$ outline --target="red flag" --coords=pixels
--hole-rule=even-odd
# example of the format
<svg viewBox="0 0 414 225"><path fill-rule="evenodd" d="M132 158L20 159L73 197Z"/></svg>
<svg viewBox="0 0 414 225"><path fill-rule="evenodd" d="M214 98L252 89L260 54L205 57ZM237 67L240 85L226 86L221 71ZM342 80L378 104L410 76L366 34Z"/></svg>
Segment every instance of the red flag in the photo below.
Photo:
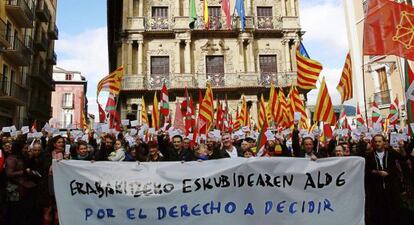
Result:
<svg viewBox="0 0 414 225"><path fill-rule="evenodd" d="M160 112L164 117L168 117L169 113L169 100L168 91L166 86L165 83L164 83L162 87L161 94L161 101Z"/></svg>
<svg viewBox="0 0 414 225"><path fill-rule="evenodd" d="M222 0L222 8L225 14L226 18L226 23L227 29L231 30L232 29L231 22L230 5L230 1L228 0Z"/></svg>
<svg viewBox="0 0 414 225"><path fill-rule="evenodd" d="M324 123L323 130L324 136L328 138L332 138L333 133L331 127L332 126L328 123Z"/></svg>
<svg viewBox="0 0 414 225"><path fill-rule="evenodd" d="M97 101L99 112L99 121L100 123L104 123L106 119L106 115L104 110L102 108L98 101Z"/></svg>
<svg viewBox="0 0 414 225"><path fill-rule="evenodd" d="M33 122L31 128L31 132L33 133L37 132L37 120L33 120L35 121Z"/></svg>
<svg viewBox="0 0 414 225"><path fill-rule="evenodd" d="M183 131L187 130L185 128L185 126L183 120L183 116L180 108L180 104L177 100L176 105L176 107L174 123L174 128L179 129Z"/></svg>
<svg viewBox="0 0 414 225"><path fill-rule="evenodd" d="M222 108L222 106L219 100L217 98L217 106L216 123L216 129L222 130L222 129L224 125L224 112Z"/></svg>
<svg viewBox="0 0 414 225"><path fill-rule="evenodd" d="M412 39L412 31L413 27L412 23L412 19L414 12L414 7L404 4L388 0L370 0L368 3L368 8L364 26L364 40L363 47L364 55L396 55L407 59L414 60L414 43Z"/></svg>
<svg viewBox="0 0 414 225"><path fill-rule="evenodd" d="M121 120L118 112L116 111L111 111L109 114L110 124L110 128L119 131L121 130Z"/></svg>

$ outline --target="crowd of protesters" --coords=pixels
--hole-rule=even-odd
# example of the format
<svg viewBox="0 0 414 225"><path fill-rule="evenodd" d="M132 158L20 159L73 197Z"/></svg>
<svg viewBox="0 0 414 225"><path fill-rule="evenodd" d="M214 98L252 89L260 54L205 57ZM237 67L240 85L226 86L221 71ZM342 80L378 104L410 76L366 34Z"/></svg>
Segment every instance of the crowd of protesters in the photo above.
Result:
<svg viewBox="0 0 414 225"><path fill-rule="evenodd" d="M61 160L63 159L95 161L136 161L143 162L166 161L199 161L241 157L303 157L317 162L319 158L356 156L364 157L366 162L365 177L366 200L365 217L367 225L414 225L414 192L413 188L414 178L414 139L400 140L397 146L390 146L388 135L378 134L372 135L372 138L366 138L363 132L357 140L350 135L336 135L329 140L322 141L317 137L302 135L296 127L289 135L278 134L267 137L267 141L261 149L257 149L257 138L251 138L247 132L243 137L229 133L222 132L219 136L209 135L194 145L191 139L178 134L171 136L167 131L159 131L148 138L137 135L130 136L128 131L112 134L105 133L97 135L90 131L87 139L73 137L69 131L65 135L43 131L42 137L32 138L26 134L10 135L10 133L1 133L0 148L0 179L0 224L11 225L41 225L58 224L58 215L54 196L52 163L53 159Z"/></svg>

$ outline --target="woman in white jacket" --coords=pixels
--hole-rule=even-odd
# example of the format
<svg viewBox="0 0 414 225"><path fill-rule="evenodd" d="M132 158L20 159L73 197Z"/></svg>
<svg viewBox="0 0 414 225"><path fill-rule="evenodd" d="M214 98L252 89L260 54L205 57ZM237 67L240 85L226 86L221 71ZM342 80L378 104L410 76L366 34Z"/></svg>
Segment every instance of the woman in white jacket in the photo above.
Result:
<svg viewBox="0 0 414 225"><path fill-rule="evenodd" d="M118 139L118 140L115 141L114 147L114 151L110 153L109 157L108 155L108 160L111 161L123 161L125 158L125 153L122 141Z"/></svg>

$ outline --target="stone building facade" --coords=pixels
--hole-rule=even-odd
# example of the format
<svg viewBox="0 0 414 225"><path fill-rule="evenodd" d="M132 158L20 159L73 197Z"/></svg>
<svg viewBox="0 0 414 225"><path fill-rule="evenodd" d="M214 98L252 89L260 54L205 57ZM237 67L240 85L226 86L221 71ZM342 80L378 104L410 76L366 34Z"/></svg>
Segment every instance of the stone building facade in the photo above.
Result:
<svg viewBox="0 0 414 225"><path fill-rule="evenodd" d="M111 72L123 64L125 73L118 105L120 109L122 118L138 119L142 108L140 100L143 96L147 106L151 106L154 92L160 90L164 82L168 85L170 102L183 99L186 86L197 104L200 89L204 92L207 81L211 82L215 99L223 100L227 98L230 110L234 115L237 108L241 103L241 96L245 94L246 100L252 103L251 113L253 120L257 120L258 100L263 92L268 97L271 82L280 87L287 93L290 86L296 82L295 47L302 33L300 28L298 0L267 0L245 1L246 21L245 31L241 29L240 20L236 13L231 18L230 28L226 24L226 18L221 6L221 0L208 0L210 22L207 28L203 23L203 1L196 0L198 18L193 29L189 28L188 8L189 0L126 0L122 1L108 0L108 37L109 63ZM233 14L235 0L230 0L230 10ZM175 112L174 108L175 104L170 104L171 112Z"/></svg>

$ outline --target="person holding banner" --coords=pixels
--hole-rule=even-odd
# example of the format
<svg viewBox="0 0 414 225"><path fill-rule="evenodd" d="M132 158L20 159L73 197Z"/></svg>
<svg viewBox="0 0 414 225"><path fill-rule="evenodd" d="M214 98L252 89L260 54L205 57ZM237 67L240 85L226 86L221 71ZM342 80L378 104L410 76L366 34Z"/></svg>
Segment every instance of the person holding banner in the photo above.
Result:
<svg viewBox="0 0 414 225"><path fill-rule="evenodd" d="M232 158L243 157L243 153L241 149L240 148L233 145L233 140L230 133L224 133L222 136L222 148L220 149L215 148L211 158L214 159L228 158Z"/></svg>
<svg viewBox="0 0 414 225"><path fill-rule="evenodd" d="M71 159L76 160L82 160L89 161L93 160L93 156L91 152L89 150L88 145L87 143L83 141L79 141L77 144L76 149L76 154L74 158Z"/></svg>
<svg viewBox="0 0 414 225"><path fill-rule="evenodd" d="M152 141L148 142L148 155L146 161L149 162L155 162L164 161L164 157L160 154L158 147L158 145L155 141Z"/></svg>
<svg viewBox="0 0 414 225"><path fill-rule="evenodd" d="M95 160L98 161L104 161L108 160L108 157L110 153L114 151L114 146L113 148L114 142L114 140L112 136L108 134L102 137L103 140L102 140L100 148L95 152Z"/></svg>

